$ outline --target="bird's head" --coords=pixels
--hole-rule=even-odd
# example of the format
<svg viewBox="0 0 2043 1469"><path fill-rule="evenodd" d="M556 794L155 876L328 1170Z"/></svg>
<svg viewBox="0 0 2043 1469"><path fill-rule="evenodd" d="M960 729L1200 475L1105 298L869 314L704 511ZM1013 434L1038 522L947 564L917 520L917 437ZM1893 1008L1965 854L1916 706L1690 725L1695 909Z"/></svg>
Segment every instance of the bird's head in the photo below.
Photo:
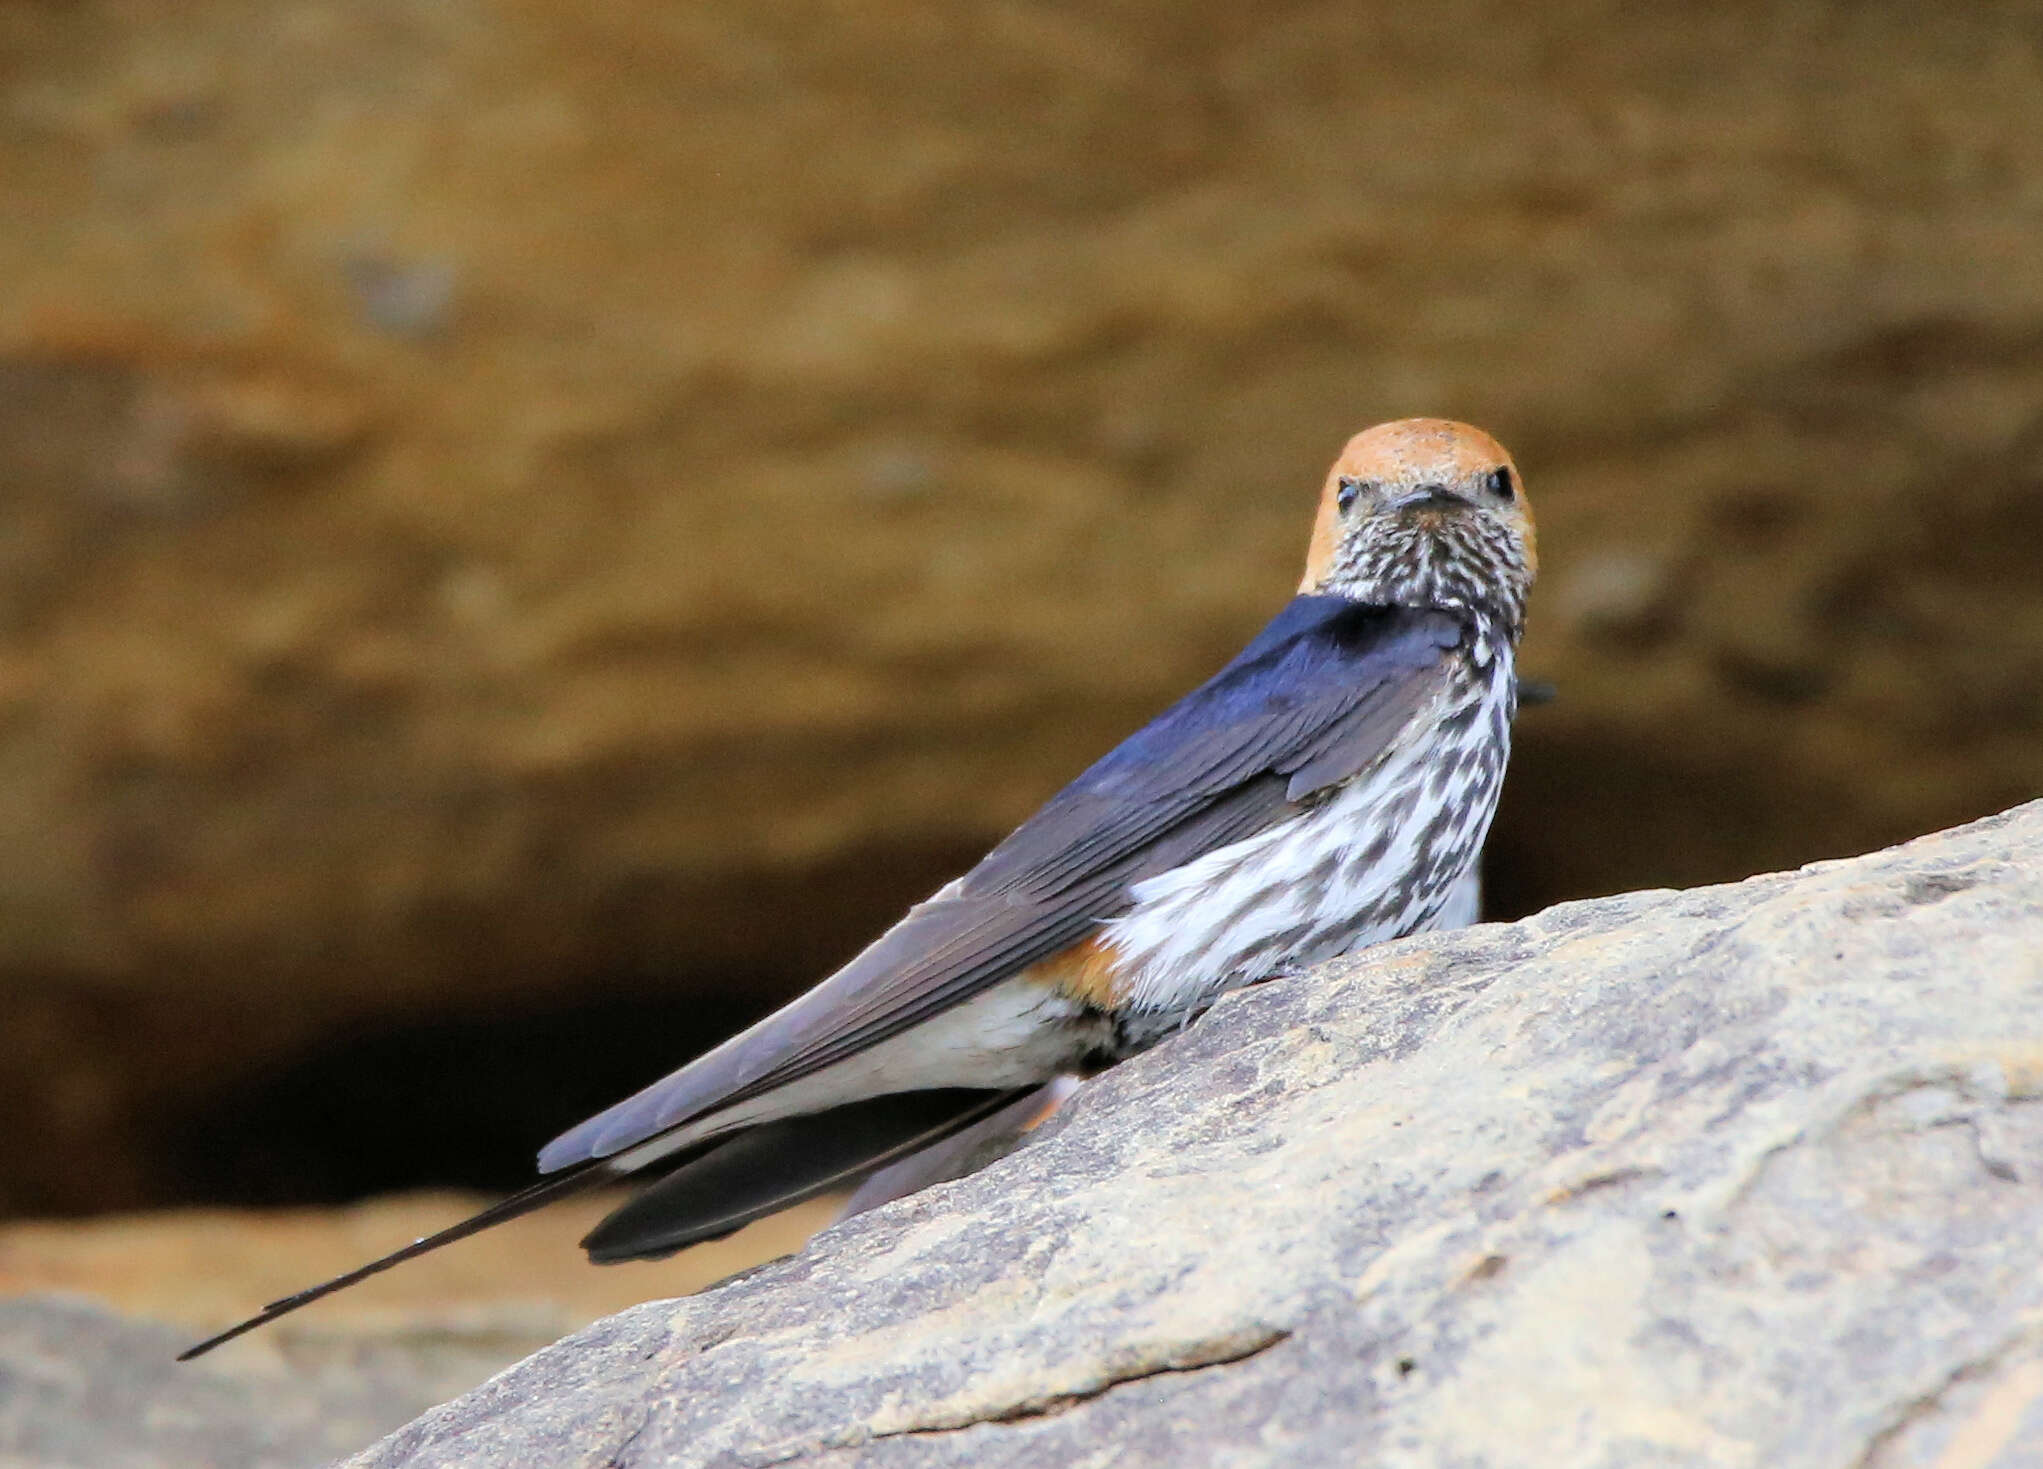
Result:
<svg viewBox="0 0 2043 1469"><path fill-rule="evenodd" d="M1441 419L1406 419L1379 425L1352 437L1328 473L1300 592L1341 595L1365 602L1464 609L1499 617L1514 638L1522 624L1526 597L1537 566L1533 517L1520 477L1508 453L1489 434L1464 424Z"/></svg>

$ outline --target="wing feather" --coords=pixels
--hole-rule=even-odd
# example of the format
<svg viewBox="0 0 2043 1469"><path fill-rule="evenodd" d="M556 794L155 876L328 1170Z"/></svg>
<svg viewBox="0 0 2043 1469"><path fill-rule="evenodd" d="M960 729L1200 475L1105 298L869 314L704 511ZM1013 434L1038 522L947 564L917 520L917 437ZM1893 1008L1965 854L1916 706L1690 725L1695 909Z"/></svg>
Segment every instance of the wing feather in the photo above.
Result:
<svg viewBox="0 0 2043 1469"><path fill-rule="evenodd" d="M548 1172L611 1154L854 1055L1082 940L1126 908L1131 885L1259 831L1383 755L1441 687L1449 654L1465 637L1461 622L1443 612L1356 604L1334 596L1298 596L1236 659L1081 775L960 879L907 915L828 980L751 1029L555 1140L539 1156Z"/></svg>

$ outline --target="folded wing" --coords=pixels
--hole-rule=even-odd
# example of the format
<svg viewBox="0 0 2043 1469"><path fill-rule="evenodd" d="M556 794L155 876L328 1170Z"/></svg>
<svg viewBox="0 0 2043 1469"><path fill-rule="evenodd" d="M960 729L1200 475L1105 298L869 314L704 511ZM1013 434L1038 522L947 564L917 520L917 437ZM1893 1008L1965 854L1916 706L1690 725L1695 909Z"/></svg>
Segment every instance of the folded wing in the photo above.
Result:
<svg viewBox="0 0 2043 1469"><path fill-rule="evenodd" d="M1464 636L1461 622L1440 611L1364 605L1329 596L1300 596L1220 673L1137 732L1070 784L963 877L917 908L824 983L719 1048L559 1137L540 1153L547 1173L615 1154L857 1054L1082 940L1126 908L1131 885L1257 832L1383 756L1442 689L1448 657Z"/></svg>

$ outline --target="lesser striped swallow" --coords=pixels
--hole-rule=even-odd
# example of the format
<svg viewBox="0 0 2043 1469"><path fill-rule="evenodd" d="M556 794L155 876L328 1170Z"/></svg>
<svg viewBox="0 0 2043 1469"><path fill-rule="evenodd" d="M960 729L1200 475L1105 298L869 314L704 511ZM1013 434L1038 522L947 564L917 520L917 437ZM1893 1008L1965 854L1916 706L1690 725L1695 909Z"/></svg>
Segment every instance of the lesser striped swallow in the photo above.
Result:
<svg viewBox="0 0 2043 1469"><path fill-rule="evenodd" d="M186 1359L379 1271L589 1185L631 1176L651 1179L582 1241L594 1262L658 1257L860 1178L1014 1105L1055 1076L1094 1071L1155 1043L1228 990L1434 925L1467 884L1501 789L1517 695L1513 661L1536 564L1533 517L1511 457L1485 432L1446 420L1412 419L1377 426L1352 438L1327 474L1299 593L1231 663L1089 768L986 856L808 993L688 1065L562 1134L539 1153L540 1181L465 1221L287 1299L187 1350Z"/></svg>

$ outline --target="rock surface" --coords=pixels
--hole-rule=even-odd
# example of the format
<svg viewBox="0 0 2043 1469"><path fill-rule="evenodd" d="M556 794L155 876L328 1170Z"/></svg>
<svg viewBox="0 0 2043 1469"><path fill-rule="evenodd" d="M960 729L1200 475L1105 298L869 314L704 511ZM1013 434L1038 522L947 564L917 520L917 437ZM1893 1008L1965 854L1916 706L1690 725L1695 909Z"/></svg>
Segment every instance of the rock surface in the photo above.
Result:
<svg viewBox="0 0 2043 1469"><path fill-rule="evenodd" d="M478 1200L436 1195L387 1200L348 1210L243 1214L203 1211L77 1224L0 1226L0 1467L29 1469L309 1469L350 1451L589 1321L654 1294L691 1291L797 1245L833 1212L827 1201L787 1213L723 1240L638 1269L593 1270L574 1243L615 1200L575 1200L370 1282L335 1299L331 1310L288 1318L235 1351L179 1367L175 1352L262 1303L466 1215Z"/></svg>
<svg viewBox="0 0 2043 1469"><path fill-rule="evenodd" d="M1527 726L1493 853L1508 910L1649 883L1694 883L1872 846L1990 811L2043 790L2043 427L2042 62L2031 3L1682 6L1300 3L1229 11L1159 0L1044 6L525 5L404 0L0 4L0 885L0 1110L53 1146L0 1160L0 1214L189 1199L158 1128L350 1024L635 986L767 991L802 985L1240 643L1291 585L1310 493L1339 439L1366 420L1423 410L1477 419L1514 446L1541 507L1547 564L1527 657L1565 699Z"/></svg>
<svg viewBox="0 0 2043 1469"><path fill-rule="evenodd" d="M350 1461L355 1469L501 1465L1160 1465L1719 1466L2009 1469L2043 1459L2043 1060L2043 802L1886 852L1726 886L1569 904L1519 923L1409 940L1229 999L1183 1037L1091 1084L1032 1144L976 1175L846 1222L794 1257L690 1300L642 1305L550 1348Z"/></svg>
<svg viewBox="0 0 2043 1469"><path fill-rule="evenodd" d="M443 1343L385 1343L363 1348L344 1361L313 1368L260 1353L236 1362L180 1367L173 1354L190 1339L173 1326L121 1318L90 1302L57 1297L0 1298L0 1465L24 1469L314 1469L434 1400L435 1390L465 1374L441 1371L453 1352Z"/></svg>

